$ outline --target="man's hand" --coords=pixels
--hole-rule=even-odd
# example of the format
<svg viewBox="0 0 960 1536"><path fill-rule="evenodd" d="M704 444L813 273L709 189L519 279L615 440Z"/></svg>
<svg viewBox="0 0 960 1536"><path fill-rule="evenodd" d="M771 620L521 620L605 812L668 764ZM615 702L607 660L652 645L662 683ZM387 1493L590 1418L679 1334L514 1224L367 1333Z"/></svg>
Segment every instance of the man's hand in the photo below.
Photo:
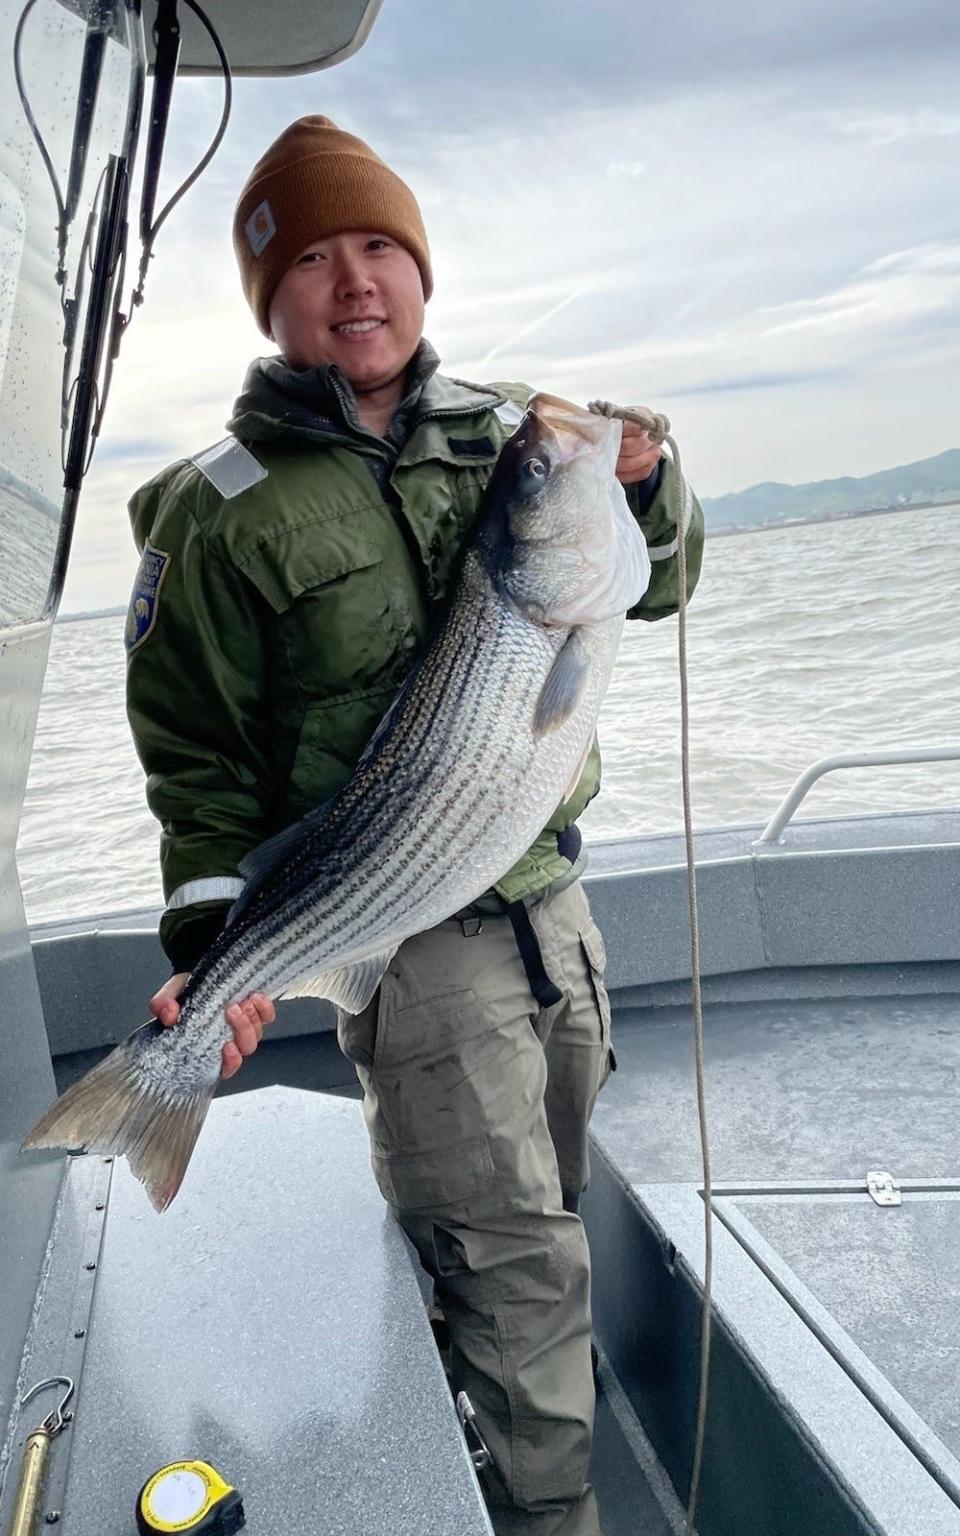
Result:
<svg viewBox="0 0 960 1536"><path fill-rule="evenodd" d="M222 1049L222 1064L221 1075L224 1080L231 1078L242 1067L243 1059L256 1051L261 1039L264 1026L275 1022L276 1012L273 1002L263 994L254 993L239 1003L229 1004L225 1010L225 1016L234 1038L225 1042ZM189 978L189 973L178 973L169 979L149 1002L150 1011L165 1028L175 1025L181 1013L176 1000Z"/></svg>
<svg viewBox="0 0 960 1536"><path fill-rule="evenodd" d="M662 457L661 446L651 443L648 431L636 422L624 421L621 446L615 473L620 482L626 485L646 480Z"/></svg>

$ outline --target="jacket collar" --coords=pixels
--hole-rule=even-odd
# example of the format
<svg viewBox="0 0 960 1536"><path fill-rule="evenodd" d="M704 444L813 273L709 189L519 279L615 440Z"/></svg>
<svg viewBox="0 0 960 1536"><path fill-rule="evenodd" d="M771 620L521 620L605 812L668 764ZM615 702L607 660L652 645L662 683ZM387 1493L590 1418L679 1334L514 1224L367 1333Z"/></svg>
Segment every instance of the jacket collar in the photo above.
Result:
<svg viewBox="0 0 960 1536"><path fill-rule="evenodd" d="M374 449L385 442L360 424L352 388L335 365L322 365L304 370L293 370L280 355L255 359L248 370L242 391L227 427L244 442L262 442L291 437ZM408 369L409 389L390 426L395 445L404 443L421 421L428 418L476 414L504 403L504 395L438 374L439 357L427 341L422 339Z"/></svg>

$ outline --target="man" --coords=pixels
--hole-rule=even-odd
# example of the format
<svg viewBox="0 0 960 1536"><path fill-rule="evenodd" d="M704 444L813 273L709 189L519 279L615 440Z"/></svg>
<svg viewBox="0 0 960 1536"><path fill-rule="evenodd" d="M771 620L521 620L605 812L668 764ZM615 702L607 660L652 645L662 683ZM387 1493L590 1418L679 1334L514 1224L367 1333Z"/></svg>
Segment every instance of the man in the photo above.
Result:
<svg viewBox="0 0 960 1536"><path fill-rule="evenodd" d="M150 1004L164 1025L177 1021L176 996L241 888L237 863L255 845L334 793L344 783L424 644L499 451L520 419L530 390L520 385L480 386L442 377L421 329L433 279L421 214L409 189L365 145L320 116L294 122L259 160L238 201L233 234L245 293L261 328L281 352L252 364L225 443L165 471L132 498L132 524L144 555L128 623L130 717L162 835L161 854L167 902L160 935L176 973ZM599 1514L587 1477L594 1404L590 1354L589 1261L577 1204L587 1178L586 1123L611 1062L602 941L583 898L577 818L600 784L596 746L579 785L521 861L476 906L401 946L368 1009L339 1017L339 1043L359 1072L378 1183L433 1278L450 1332L453 1383L468 1390L494 1461L484 1485L497 1535L599 1536ZM641 429L627 424L617 471L651 547L653 582L634 616L656 618L676 610L676 545L671 468ZM228 1008L222 1075L232 1076L275 1016L272 1002L258 994ZM699 572L703 518L691 499L685 532L691 591Z"/></svg>

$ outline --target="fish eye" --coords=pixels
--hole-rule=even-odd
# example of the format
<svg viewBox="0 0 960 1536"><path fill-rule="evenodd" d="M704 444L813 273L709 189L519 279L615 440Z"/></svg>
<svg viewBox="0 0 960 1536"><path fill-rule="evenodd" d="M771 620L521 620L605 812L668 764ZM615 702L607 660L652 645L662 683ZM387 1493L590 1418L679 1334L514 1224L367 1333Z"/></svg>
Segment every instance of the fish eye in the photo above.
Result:
<svg viewBox="0 0 960 1536"><path fill-rule="evenodd" d="M545 457L539 456L526 460L521 467L520 474L520 485L523 492L530 495L536 494L545 484L548 476L549 464Z"/></svg>

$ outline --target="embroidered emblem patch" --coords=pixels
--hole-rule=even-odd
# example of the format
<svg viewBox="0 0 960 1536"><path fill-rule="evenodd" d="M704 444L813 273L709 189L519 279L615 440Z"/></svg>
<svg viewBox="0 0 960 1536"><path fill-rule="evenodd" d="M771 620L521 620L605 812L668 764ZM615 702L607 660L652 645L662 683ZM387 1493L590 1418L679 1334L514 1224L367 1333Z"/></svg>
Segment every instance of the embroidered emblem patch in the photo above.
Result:
<svg viewBox="0 0 960 1536"><path fill-rule="evenodd" d="M125 647L129 655L142 644L152 631L156 620L160 587L170 560L170 555L153 548L148 541L144 547L131 598L125 626Z"/></svg>
<svg viewBox="0 0 960 1536"><path fill-rule="evenodd" d="M264 200L254 211L245 224L244 229L253 254L258 257L276 233L275 221L268 201Z"/></svg>

